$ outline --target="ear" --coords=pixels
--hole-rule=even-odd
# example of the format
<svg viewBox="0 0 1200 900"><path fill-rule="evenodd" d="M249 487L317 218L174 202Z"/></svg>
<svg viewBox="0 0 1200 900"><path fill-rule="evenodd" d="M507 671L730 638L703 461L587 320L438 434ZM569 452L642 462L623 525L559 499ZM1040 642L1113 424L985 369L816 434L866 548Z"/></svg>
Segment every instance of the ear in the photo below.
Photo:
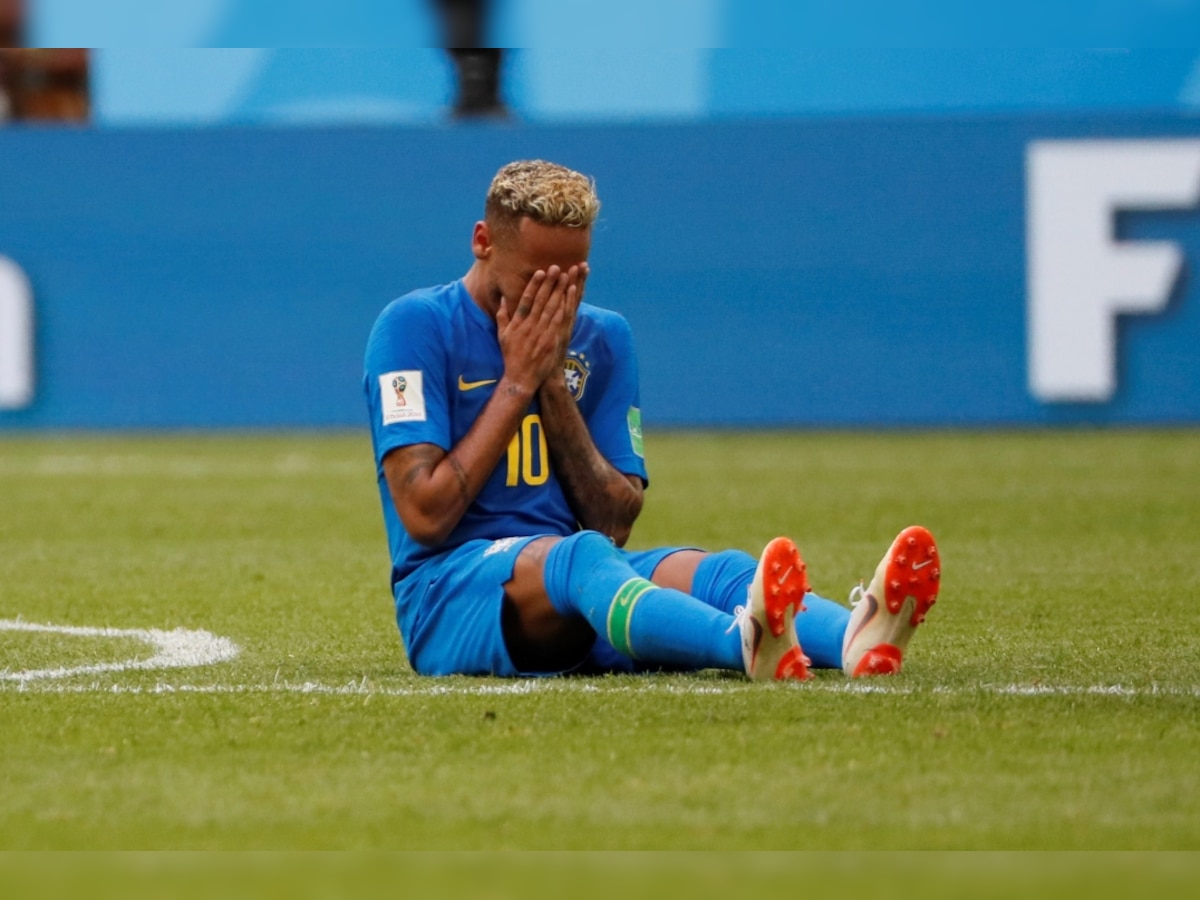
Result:
<svg viewBox="0 0 1200 900"><path fill-rule="evenodd" d="M472 250L476 259L482 260L486 259L490 256L493 245L492 237L486 221L477 221L474 227L472 237Z"/></svg>

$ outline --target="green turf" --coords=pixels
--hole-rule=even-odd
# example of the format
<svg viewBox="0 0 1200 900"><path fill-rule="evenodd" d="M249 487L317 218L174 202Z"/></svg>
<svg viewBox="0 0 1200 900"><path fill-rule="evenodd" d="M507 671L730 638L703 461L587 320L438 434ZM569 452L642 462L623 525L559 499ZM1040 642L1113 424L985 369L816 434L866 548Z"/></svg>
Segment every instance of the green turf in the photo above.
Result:
<svg viewBox="0 0 1200 900"><path fill-rule="evenodd" d="M491 679L421 679L408 670L391 616L385 544L367 439L360 435L3 438L0 442L0 620L120 629L203 629L236 642L240 656L213 666L14 680L23 671L148 658L154 650L139 640L0 631L0 713L5 747L0 772L0 849L132 849L1200 849L1200 637L1194 606L1200 596L1200 431L1155 432L652 434L646 440L653 484L632 545L689 544L757 550L776 533L790 533L802 546L816 591L842 600L903 525L921 521L937 534L945 571L942 598L914 643L903 676L862 685L830 672L805 685L753 685L724 673L514 682Z"/></svg>

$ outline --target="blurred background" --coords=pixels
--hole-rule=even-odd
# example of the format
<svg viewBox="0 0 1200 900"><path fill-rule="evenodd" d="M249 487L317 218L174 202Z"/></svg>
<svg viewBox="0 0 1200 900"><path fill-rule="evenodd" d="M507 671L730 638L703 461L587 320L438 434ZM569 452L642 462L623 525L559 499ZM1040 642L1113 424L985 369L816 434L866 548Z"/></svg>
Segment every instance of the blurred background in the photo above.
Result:
<svg viewBox="0 0 1200 900"><path fill-rule="evenodd" d="M0 0L0 326L0 429L359 426L361 347L375 314L395 295L466 271L469 233L493 171L512 157L549 157L595 175L605 206L595 244L589 301L625 312L637 336L648 426L795 427L1173 423L1200 421L1200 321L1187 268L1199 251L1200 48L1198 0L1015 0L999 9L935 0L907 4L689 0L352 0L336 5L246 0ZM1173 248L1154 281L1107 293L1093 278L1111 247L1077 241L1055 209L1082 207L1105 197L1111 239ZM1096 179L1033 178L1038 148L1055 144L1101 160ZM926 386L901 406L893 402L895 379L916 377ZM1138 171L1129 184L1109 184L1104 162ZM1069 362L1062 378L1035 361L1036 354ZM1034 226L1034 184L1051 211ZM1180 148L1170 164L1143 149Z"/></svg>
<svg viewBox="0 0 1200 900"><path fill-rule="evenodd" d="M89 118L101 125L423 123L442 119L450 111L509 114L528 122L670 120L821 114L1200 108L1200 52L1190 46L1200 34L1200 6L1190 0L1068 0L1006 3L1002 11L942 0L899 5L868 1L785 3L723 0L608 0L604 5L567 0L356 0L333 7L304 0L286 4L255 0L0 0L7 46L59 48L86 42L95 49L11 54L6 89L28 104L11 112L16 118Z"/></svg>

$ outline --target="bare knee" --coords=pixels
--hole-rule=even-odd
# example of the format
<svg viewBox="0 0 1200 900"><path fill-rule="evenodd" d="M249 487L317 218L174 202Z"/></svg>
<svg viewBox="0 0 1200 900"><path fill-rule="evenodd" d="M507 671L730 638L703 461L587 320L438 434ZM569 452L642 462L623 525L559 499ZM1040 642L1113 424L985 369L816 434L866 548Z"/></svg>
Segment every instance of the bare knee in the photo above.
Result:
<svg viewBox="0 0 1200 900"><path fill-rule="evenodd" d="M533 541L524 548L518 556L511 579L504 586L505 594L502 608L501 625L507 649L514 665L519 671L534 672L562 671L575 667L585 659L595 639L595 632L582 616L565 616L554 607L546 592L543 575L546 555L559 539L547 537Z"/></svg>
<svg viewBox="0 0 1200 900"><path fill-rule="evenodd" d="M701 561L710 554L704 551L691 549L683 549L670 554L660 561L652 573L651 580L655 585L676 590L690 594L692 590L695 572Z"/></svg>

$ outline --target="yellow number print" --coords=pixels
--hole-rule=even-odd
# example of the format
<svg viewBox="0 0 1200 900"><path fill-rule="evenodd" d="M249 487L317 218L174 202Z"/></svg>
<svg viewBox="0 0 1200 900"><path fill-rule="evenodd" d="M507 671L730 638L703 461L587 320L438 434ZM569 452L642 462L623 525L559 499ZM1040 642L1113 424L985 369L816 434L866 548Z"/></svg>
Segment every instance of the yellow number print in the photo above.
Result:
<svg viewBox="0 0 1200 900"><path fill-rule="evenodd" d="M522 481L527 485L536 486L544 484L549 479L548 447L540 418L536 413L525 416L519 431L511 440L507 450L507 467L506 486L515 487Z"/></svg>

